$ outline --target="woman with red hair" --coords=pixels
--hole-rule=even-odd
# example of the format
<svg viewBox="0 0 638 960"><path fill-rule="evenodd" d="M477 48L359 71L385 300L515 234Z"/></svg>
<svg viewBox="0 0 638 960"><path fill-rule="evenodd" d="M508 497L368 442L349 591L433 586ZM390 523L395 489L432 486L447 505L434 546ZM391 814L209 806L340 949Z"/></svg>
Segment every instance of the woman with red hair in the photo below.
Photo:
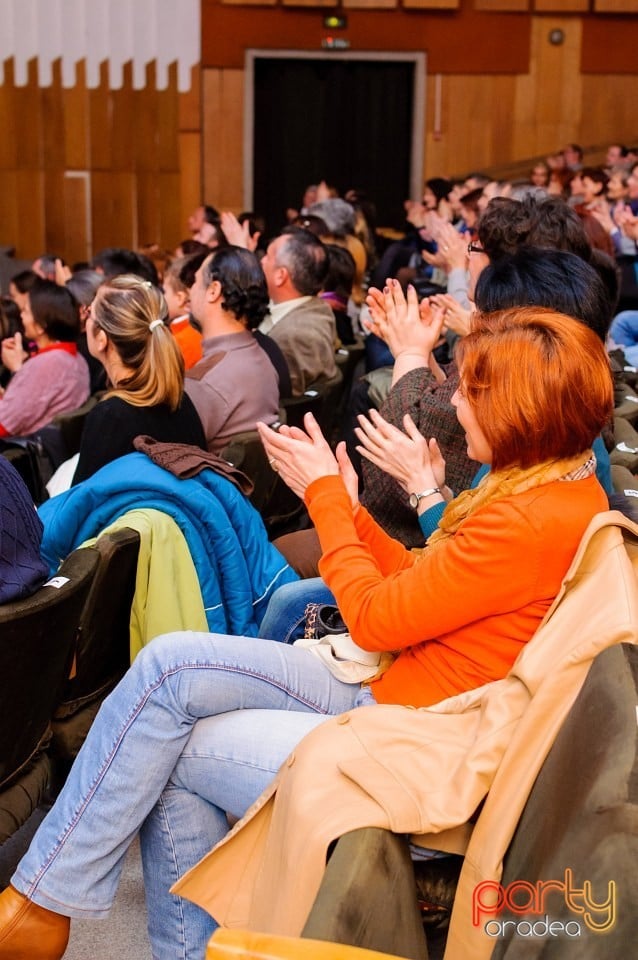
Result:
<svg viewBox="0 0 638 960"><path fill-rule="evenodd" d="M111 908L127 846L140 831L153 956L200 958L215 923L204 911L168 891L172 883L227 833L227 813L242 817L304 735L332 716L363 704L429 705L505 676L549 609L593 515L608 508L606 497L596 478L591 444L612 412L613 392L607 357L600 339L581 323L551 311L527 308L481 317L460 348L460 384L453 401L466 434L470 456L492 466L489 475L447 507L438 530L418 557L387 536L357 501L357 479L341 444L335 457L310 414L305 429L259 427L272 467L306 503L322 544L321 573L335 596L354 641L366 651L380 653L384 667L367 685L337 678L325 661L307 649L267 640L202 634L169 634L149 644L102 707L64 787L0 900L0 958L50 960L64 953L71 917L101 917ZM387 292L398 312L418 322L417 296L392 287ZM435 477L421 474L408 484L417 503L439 496Z"/></svg>

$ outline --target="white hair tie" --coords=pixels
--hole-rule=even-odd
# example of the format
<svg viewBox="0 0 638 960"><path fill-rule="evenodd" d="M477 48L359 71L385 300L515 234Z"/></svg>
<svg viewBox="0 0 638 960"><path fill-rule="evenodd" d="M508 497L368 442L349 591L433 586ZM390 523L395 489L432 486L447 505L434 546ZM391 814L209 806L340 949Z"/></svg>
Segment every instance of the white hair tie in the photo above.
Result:
<svg viewBox="0 0 638 960"><path fill-rule="evenodd" d="M163 324L163 320L161 319L156 319L152 321L151 321L149 325L149 331L152 332L156 327L164 325Z"/></svg>

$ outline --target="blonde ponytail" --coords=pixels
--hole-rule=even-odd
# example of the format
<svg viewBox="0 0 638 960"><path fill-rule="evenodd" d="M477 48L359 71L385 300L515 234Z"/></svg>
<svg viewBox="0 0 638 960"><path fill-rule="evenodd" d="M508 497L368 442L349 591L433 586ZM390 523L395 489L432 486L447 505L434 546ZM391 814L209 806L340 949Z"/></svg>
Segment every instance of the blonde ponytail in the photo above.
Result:
<svg viewBox="0 0 638 960"><path fill-rule="evenodd" d="M122 363L131 373L115 385L107 396L117 396L134 406L150 406L166 404L174 411L180 404L183 395L184 365L181 353L167 325L168 309L162 292L148 281L132 275L121 275L106 282L99 288L93 307L94 324L104 331L117 353Z"/></svg>

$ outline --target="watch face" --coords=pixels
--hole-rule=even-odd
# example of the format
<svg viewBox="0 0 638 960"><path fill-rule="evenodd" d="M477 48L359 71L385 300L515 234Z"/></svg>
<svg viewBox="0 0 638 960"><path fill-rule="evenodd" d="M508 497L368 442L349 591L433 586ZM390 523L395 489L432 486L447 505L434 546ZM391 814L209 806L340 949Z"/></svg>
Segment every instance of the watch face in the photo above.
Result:
<svg viewBox="0 0 638 960"><path fill-rule="evenodd" d="M409 503L412 508L417 509L418 507L419 502L419 498L417 494L415 493L411 493L409 499Z"/></svg>

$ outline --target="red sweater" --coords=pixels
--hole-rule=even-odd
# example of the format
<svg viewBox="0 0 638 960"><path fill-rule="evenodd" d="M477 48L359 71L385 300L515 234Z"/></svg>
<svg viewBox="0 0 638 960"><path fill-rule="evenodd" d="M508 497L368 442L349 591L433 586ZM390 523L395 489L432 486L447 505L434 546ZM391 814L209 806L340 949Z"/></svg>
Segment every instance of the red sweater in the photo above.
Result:
<svg viewBox="0 0 638 960"><path fill-rule="evenodd" d="M576 481L556 481L485 505L467 518L454 536L418 558L384 533L363 507L353 515L349 497L339 477L329 476L316 481L307 488L306 502L324 552L318 568L333 593L354 640L366 650L402 650L397 660L372 687L377 702L424 706L505 676L524 644L531 638L558 592L584 532L594 514L609 508L607 498L595 476Z"/></svg>

